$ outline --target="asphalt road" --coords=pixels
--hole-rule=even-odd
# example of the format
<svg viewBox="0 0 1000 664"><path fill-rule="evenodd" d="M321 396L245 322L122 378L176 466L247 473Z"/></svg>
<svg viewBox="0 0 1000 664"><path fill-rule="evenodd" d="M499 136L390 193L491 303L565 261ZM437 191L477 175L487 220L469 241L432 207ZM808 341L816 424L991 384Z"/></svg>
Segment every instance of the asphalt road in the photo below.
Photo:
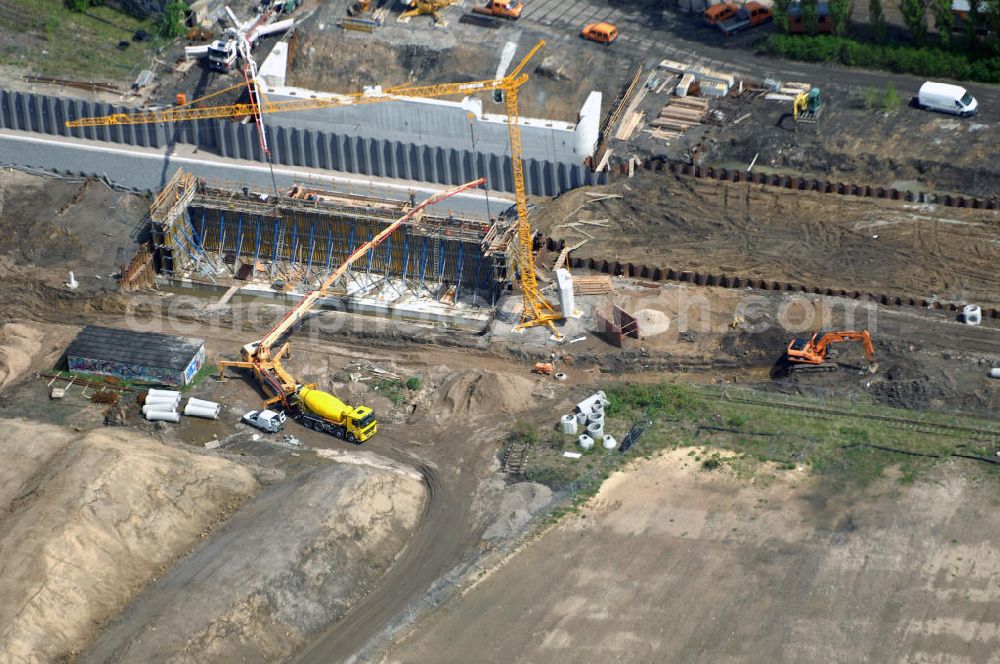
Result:
<svg viewBox="0 0 1000 664"><path fill-rule="evenodd" d="M5 130L0 130L0 165L11 165L74 175L103 176L118 185L140 191L160 189L179 167L209 180L241 183L268 192L272 190L271 173L267 165L257 162L229 159L198 152L190 146L180 145L170 149L155 149ZM341 192L376 196L398 200L406 200L411 190L420 198L445 190L443 186L297 167L293 168L283 166L272 169L277 187L287 187L296 182L310 183ZM494 216L514 203L507 195L478 190L460 194L432 208L445 215L450 209L460 216L467 215L482 218Z"/></svg>
<svg viewBox="0 0 1000 664"><path fill-rule="evenodd" d="M850 68L834 64L797 62L755 54L748 48L766 33L774 30L773 25L759 27L730 39L725 38L716 30L702 24L698 14L683 14L665 9L643 10L634 3L610 3L606 0L534 0L527 7L519 26L557 38L579 39L579 31L586 22L609 20L618 27L620 37L610 48L629 57L647 61L648 66L664 59L690 62L759 79L770 77L786 81L804 81L820 87L831 86L883 89L891 81L903 97L915 93L926 78L889 72ZM982 104L980 118L1000 120L1000 86L976 83L964 84ZM609 48L598 44L581 42L581 48Z"/></svg>

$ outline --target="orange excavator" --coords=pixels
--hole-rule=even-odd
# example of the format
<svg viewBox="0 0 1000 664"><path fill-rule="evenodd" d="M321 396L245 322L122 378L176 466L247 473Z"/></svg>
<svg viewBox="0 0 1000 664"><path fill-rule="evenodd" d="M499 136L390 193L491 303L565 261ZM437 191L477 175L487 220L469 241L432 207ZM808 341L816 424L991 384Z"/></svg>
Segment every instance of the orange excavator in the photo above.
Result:
<svg viewBox="0 0 1000 664"><path fill-rule="evenodd" d="M874 348L871 336L868 330L861 331L848 331L816 332L809 338L800 338L794 339L789 343L785 355L785 359L788 365L789 372L817 372L836 371L839 367L838 363L829 361L830 353L830 346L835 343L846 342L858 342L863 345L869 365L867 371L873 374L877 369L877 365L874 361Z"/></svg>

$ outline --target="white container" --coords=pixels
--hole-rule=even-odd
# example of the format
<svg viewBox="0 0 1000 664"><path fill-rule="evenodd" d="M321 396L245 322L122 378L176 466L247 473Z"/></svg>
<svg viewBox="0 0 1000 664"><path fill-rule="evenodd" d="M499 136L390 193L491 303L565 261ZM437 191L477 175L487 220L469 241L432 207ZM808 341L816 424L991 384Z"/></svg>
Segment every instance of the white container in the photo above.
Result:
<svg viewBox="0 0 1000 664"><path fill-rule="evenodd" d="M592 414L599 414L603 415L605 406L601 401L597 401L592 407Z"/></svg>
<svg viewBox="0 0 1000 664"><path fill-rule="evenodd" d="M592 414L588 416L587 421L588 425L592 423L597 423L603 426L605 421L604 414Z"/></svg>
<svg viewBox="0 0 1000 664"><path fill-rule="evenodd" d="M603 435L602 445L605 450L612 450L616 449L618 445L617 440L613 436L609 435Z"/></svg>
<svg viewBox="0 0 1000 664"><path fill-rule="evenodd" d="M599 440L603 439L604 433L603 427L603 423L595 423L597 422L588 424L587 429L587 435L595 440Z"/></svg>
<svg viewBox="0 0 1000 664"><path fill-rule="evenodd" d="M180 414L175 412L159 411L154 410L144 414L148 421L164 421L176 423L179 422Z"/></svg>
<svg viewBox="0 0 1000 664"><path fill-rule="evenodd" d="M593 448L594 444L594 440L588 435L585 434L578 437L578 444L581 449L585 450L589 450Z"/></svg>
<svg viewBox="0 0 1000 664"><path fill-rule="evenodd" d="M578 429L576 416L572 415L564 415L561 419L560 424L562 432L567 435L575 435Z"/></svg>
<svg viewBox="0 0 1000 664"><path fill-rule="evenodd" d="M192 397L188 399L187 405L198 406L208 408L219 408L220 406L218 402L203 400Z"/></svg>
<svg viewBox="0 0 1000 664"><path fill-rule="evenodd" d="M180 397L180 392L175 390L170 390L154 389L152 388L148 390L148 396L151 397L157 396Z"/></svg>
<svg viewBox="0 0 1000 664"><path fill-rule="evenodd" d="M979 305L970 304L964 306L962 310L961 317L962 322L968 325L980 325L982 320L982 311Z"/></svg>
<svg viewBox="0 0 1000 664"><path fill-rule="evenodd" d="M212 408L196 405L192 405L189 403L184 410L184 415L209 419L217 419L219 414L219 410L218 406Z"/></svg>
<svg viewBox="0 0 1000 664"><path fill-rule="evenodd" d="M143 416L151 412L176 412L176 407L169 404L147 404L142 407Z"/></svg>
<svg viewBox="0 0 1000 664"><path fill-rule="evenodd" d="M575 416L577 423L581 426L585 426L588 422L588 413L578 412Z"/></svg>
<svg viewBox="0 0 1000 664"><path fill-rule="evenodd" d="M1000 379L1000 367L995 367L997 368L991 368L988 374L990 378Z"/></svg>

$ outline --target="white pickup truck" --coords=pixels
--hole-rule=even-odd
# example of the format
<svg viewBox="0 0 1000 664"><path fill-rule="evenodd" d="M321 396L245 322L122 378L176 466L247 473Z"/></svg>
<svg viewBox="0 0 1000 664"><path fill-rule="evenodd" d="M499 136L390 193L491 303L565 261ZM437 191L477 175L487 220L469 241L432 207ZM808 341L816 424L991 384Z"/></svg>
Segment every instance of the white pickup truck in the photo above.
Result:
<svg viewBox="0 0 1000 664"><path fill-rule="evenodd" d="M263 410L259 411L250 411L243 415L242 420L243 422L266 432L273 433L279 432L282 428L286 420L285 412L280 411Z"/></svg>

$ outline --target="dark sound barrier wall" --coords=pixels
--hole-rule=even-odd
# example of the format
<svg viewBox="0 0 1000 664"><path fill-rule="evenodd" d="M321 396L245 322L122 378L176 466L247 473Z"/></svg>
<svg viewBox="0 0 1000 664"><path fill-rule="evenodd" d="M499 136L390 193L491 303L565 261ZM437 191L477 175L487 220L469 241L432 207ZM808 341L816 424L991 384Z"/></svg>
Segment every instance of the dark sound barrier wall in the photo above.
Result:
<svg viewBox="0 0 1000 664"><path fill-rule="evenodd" d="M455 186L485 176L492 190L513 192L509 157L415 143L375 139L283 126L267 126L273 161L280 164ZM64 123L69 120L128 112L128 108L76 99L0 90L0 128L79 138L152 148L167 148L173 144L188 144L226 158L264 161L254 124L220 120L202 120L172 124L119 125L68 129ZM580 186L607 183L607 173L593 173L585 165L536 159L525 159L525 177L527 192L531 195L554 196Z"/></svg>

